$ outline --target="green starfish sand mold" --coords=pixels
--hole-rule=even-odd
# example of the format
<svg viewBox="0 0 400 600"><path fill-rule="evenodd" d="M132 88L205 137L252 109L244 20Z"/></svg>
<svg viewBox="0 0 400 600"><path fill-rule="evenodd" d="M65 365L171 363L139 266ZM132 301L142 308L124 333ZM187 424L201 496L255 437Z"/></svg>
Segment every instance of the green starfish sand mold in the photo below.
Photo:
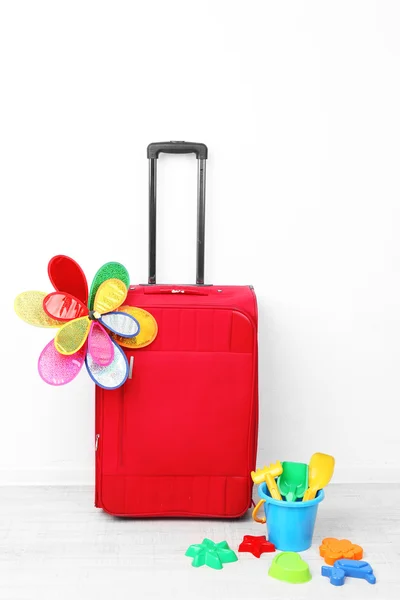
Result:
<svg viewBox="0 0 400 600"><path fill-rule="evenodd" d="M214 569L223 569L223 563L229 563L237 561L238 558L234 551L230 548L227 542L223 541L216 543L209 539L205 538L201 544L194 544L189 547L185 554L186 556L193 557L192 566L197 567L205 565Z"/></svg>

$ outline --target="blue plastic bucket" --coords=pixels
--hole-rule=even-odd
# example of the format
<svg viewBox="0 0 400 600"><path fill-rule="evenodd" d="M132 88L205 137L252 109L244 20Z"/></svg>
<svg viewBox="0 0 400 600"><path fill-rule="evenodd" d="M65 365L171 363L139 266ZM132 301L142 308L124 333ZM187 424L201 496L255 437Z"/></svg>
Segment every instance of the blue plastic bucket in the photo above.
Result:
<svg viewBox="0 0 400 600"><path fill-rule="evenodd" d="M265 482L258 487L258 493L260 497L265 500L264 507L269 541L274 544L276 548L282 551L287 551L300 552L306 550L311 546L318 507L318 505L324 498L324 490L319 490L315 499L308 501L287 502L284 500L274 500L270 495Z"/></svg>

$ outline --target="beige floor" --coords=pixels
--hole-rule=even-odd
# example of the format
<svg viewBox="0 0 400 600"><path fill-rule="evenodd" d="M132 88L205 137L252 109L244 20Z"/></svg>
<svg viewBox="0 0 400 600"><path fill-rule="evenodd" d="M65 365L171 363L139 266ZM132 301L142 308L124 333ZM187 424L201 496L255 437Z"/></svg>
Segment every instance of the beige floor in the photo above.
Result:
<svg viewBox="0 0 400 600"><path fill-rule="evenodd" d="M249 517L238 521L174 520L123 520L110 517L93 507L93 492L90 488L60 487L0 487L0 600L113 599L117 600L150 598L258 599L316 599L345 598L350 600L376 598L384 600L400 600L400 485L383 486L367 485L330 485L324 502L320 505L313 547L302 555L310 565L313 577L311 583L295 586L272 580L267 574L272 555L263 555L259 560L247 554L239 554L239 562L226 565L221 572L204 567L197 569L190 566L190 559L184 556L187 547L207 536L215 541L227 540L235 550L244 534L263 534L263 526L252 523ZM362 580L348 579L343 588L335 588L319 574L322 563L317 551L320 540L325 536L346 537L364 546L366 558L374 568L378 583L373 586Z"/></svg>

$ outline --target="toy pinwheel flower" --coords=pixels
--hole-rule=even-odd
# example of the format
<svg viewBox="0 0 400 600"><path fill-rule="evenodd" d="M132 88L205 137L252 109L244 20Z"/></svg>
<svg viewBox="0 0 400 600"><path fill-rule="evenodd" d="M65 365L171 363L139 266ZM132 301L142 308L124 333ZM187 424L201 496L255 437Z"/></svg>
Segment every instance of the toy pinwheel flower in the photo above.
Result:
<svg viewBox="0 0 400 600"><path fill-rule="evenodd" d="M127 359L119 344L137 348L150 344L157 336L157 324L154 318L146 311L127 306L122 306L127 296L129 285L129 274L121 263L111 262L102 266L95 275L89 292L86 278L80 266L71 258L59 255L52 258L49 263L48 272L51 283L56 291L48 294L36 291L24 292L16 298L14 308L19 317L30 324L42 327L59 328L55 338L46 345L39 358L38 365L39 374L44 381L52 385L62 385L71 381L77 376L85 362L88 373L96 384L106 389L115 389L124 384L128 376L129 370ZM146 335L140 340L141 320L146 323ZM137 343L132 344L133 338L137 338Z"/></svg>

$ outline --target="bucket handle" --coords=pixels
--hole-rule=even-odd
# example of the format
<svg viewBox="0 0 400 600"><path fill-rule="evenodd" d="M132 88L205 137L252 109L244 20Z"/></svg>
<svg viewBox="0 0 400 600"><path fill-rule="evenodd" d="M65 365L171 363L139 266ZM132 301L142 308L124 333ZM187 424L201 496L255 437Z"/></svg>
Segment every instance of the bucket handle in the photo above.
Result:
<svg viewBox="0 0 400 600"><path fill-rule="evenodd" d="M256 522L264 524L266 523L266 518L264 517L261 518L257 517L257 514L259 510L265 501L265 499L261 499L257 504L253 510L252 515L253 520Z"/></svg>

